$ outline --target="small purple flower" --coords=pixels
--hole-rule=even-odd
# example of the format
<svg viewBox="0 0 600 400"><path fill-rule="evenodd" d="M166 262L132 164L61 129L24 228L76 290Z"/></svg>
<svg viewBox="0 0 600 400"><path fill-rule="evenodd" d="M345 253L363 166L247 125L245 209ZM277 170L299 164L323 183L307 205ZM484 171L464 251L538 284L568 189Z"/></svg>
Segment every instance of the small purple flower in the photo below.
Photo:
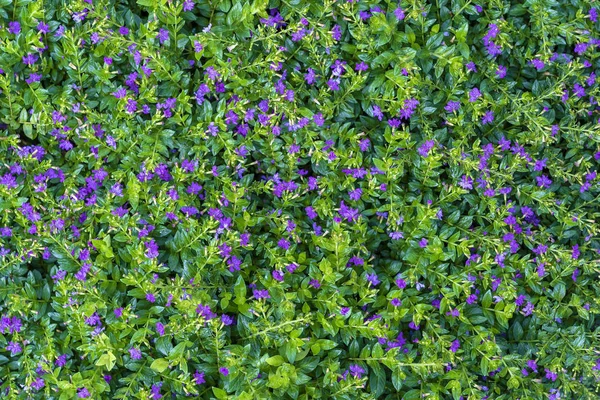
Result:
<svg viewBox="0 0 600 400"><path fill-rule="evenodd" d="M404 238L403 232L395 231L396 232L391 232L389 233L389 237L393 240L398 240Z"/></svg>
<svg viewBox="0 0 600 400"><path fill-rule="evenodd" d="M394 14L396 17L399 22L405 18L405 13L402 8L399 7L394 10Z"/></svg>
<svg viewBox="0 0 600 400"><path fill-rule="evenodd" d="M196 370L194 374L194 382L198 385L205 383L205 377L204 379L205 373L203 372L199 372L201 371Z"/></svg>
<svg viewBox="0 0 600 400"><path fill-rule="evenodd" d="M13 356L21 352L23 350L18 342L10 341L6 348L6 350L11 352L11 356Z"/></svg>
<svg viewBox="0 0 600 400"><path fill-rule="evenodd" d="M184 12L191 11L193 10L194 6L195 5L193 0L184 0L183 5L183 10Z"/></svg>
<svg viewBox="0 0 600 400"><path fill-rule="evenodd" d="M290 242L284 238L282 238L277 242L278 247L284 250L288 250L290 247Z"/></svg>
<svg viewBox="0 0 600 400"><path fill-rule="evenodd" d="M373 286L377 286L380 282L377 275L375 273L373 274L367 274L367 281L371 283Z"/></svg>
<svg viewBox="0 0 600 400"><path fill-rule="evenodd" d="M419 242L419 246L422 248L423 248L427 247L428 243L428 240L426 238L422 238Z"/></svg>
<svg viewBox="0 0 600 400"><path fill-rule="evenodd" d="M131 359L136 360L138 360L142 358L142 354L140 350L136 348L130 348L129 351Z"/></svg>
<svg viewBox="0 0 600 400"><path fill-rule="evenodd" d="M351 364L353 365L350 365L349 369L352 376L358 379L362 378L362 374L366 373L365 372L365 370L363 368L356 364Z"/></svg>
<svg viewBox="0 0 600 400"><path fill-rule="evenodd" d="M499 65L496 71L496 74L499 79L504 79L507 73L507 69L505 66Z"/></svg>
<svg viewBox="0 0 600 400"><path fill-rule="evenodd" d="M396 298L392 299L390 303L391 303L392 306L397 307L401 305L402 303L400 299Z"/></svg>
<svg viewBox="0 0 600 400"><path fill-rule="evenodd" d="M23 64L30 66L34 64L38 59L39 58L37 55L33 54L27 54L27 55L22 57L22 60Z"/></svg>
<svg viewBox="0 0 600 400"><path fill-rule="evenodd" d="M273 278L278 281L281 282L284 280L284 275L281 271L277 270L273 270L272 273Z"/></svg>
<svg viewBox="0 0 600 400"><path fill-rule="evenodd" d="M449 101L445 107L445 111L449 113L457 111L460 109L460 102L458 101Z"/></svg>
<svg viewBox="0 0 600 400"><path fill-rule="evenodd" d="M341 26L337 24L333 27L332 32L332 37L335 41L339 41L340 40L342 36L342 33Z"/></svg>
<svg viewBox="0 0 600 400"><path fill-rule="evenodd" d="M401 278L397 278L395 282L399 289L403 289L406 288L407 284L405 280Z"/></svg>
<svg viewBox="0 0 600 400"><path fill-rule="evenodd" d="M579 244L578 246L577 244L573 246L572 251L572 258L576 260L577 259L578 259L580 255Z"/></svg>
<svg viewBox="0 0 600 400"><path fill-rule="evenodd" d="M253 291L253 295L256 300L265 299L271 298L267 289L262 289L264 290L255 290Z"/></svg>
<svg viewBox="0 0 600 400"><path fill-rule="evenodd" d="M545 378L552 381L552 382L556 381L557 377L557 374L546 368L545 371Z"/></svg>
<svg viewBox="0 0 600 400"><path fill-rule="evenodd" d="M156 330L159 335L160 336L164 336L165 332L165 329L163 324L159 322L157 322L156 325Z"/></svg>
<svg viewBox="0 0 600 400"><path fill-rule="evenodd" d="M450 349L453 353L456 353L460 347L460 341L457 339L452 342Z"/></svg>
<svg viewBox="0 0 600 400"><path fill-rule="evenodd" d="M221 320L224 326L228 326L232 325L234 321L233 317L230 316L226 314L224 314L221 316Z"/></svg>
<svg viewBox="0 0 600 400"><path fill-rule="evenodd" d="M429 152L435 145L435 141L433 140L427 140L418 148L417 152L423 157L427 157Z"/></svg>
<svg viewBox="0 0 600 400"><path fill-rule="evenodd" d="M367 64L364 62L359 62L361 63L357 63L355 67L355 70L359 72L363 72L368 70L368 64Z"/></svg>
<svg viewBox="0 0 600 400"><path fill-rule="evenodd" d="M552 180L546 175L543 175L536 177L537 185L538 186L542 188L546 188L550 186L552 184Z"/></svg>
<svg viewBox="0 0 600 400"><path fill-rule="evenodd" d="M469 100L470 102L474 102L482 96L482 95L478 88L474 87L469 93Z"/></svg>
<svg viewBox="0 0 600 400"><path fill-rule="evenodd" d="M543 69L545 66L544 62L539 59L535 59L531 60L531 63L538 71Z"/></svg>
<svg viewBox="0 0 600 400"><path fill-rule="evenodd" d="M360 198L362 194L362 189L358 188L357 189L350 191L349 194L350 199L356 201L360 200Z"/></svg>
<svg viewBox="0 0 600 400"><path fill-rule="evenodd" d="M8 23L8 32L12 34L17 35L21 32L21 26L19 22L17 21L12 21Z"/></svg>
<svg viewBox="0 0 600 400"><path fill-rule="evenodd" d="M482 124L485 125L490 123L494 121L494 112L490 110L491 111L487 111L482 118Z"/></svg>
<svg viewBox="0 0 600 400"><path fill-rule="evenodd" d="M77 394L78 398L86 398L90 397L90 393L88 389L84 387L83 387L79 389L78 390Z"/></svg>
<svg viewBox="0 0 600 400"><path fill-rule="evenodd" d="M146 254L146 257L151 259L153 258L157 258L159 254L158 250L158 246L154 240L155 239L151 239L151 240L145 243L146 251L145 256Z"/></svg>
<svg viewBox="0 0 600 400"><path fill-rule="evenodd" d="M229 375L229 371L228 368L224 367L220 367L222 368L219 368L219 371L222 375L227 376Z"/></svg>
<svg viewBox="0 0 600 400"><path fill-rule="evenodd" d="M162 27L159 31L159 32L156 37L158 38L161 45L169 39L169 31L163 28Z"/></svg>
<svg viewBox="0 0 600 400"><path fill-rule="evenodd" d="M42 377L38 377L31 383L31 387L37 391L38 391L45 386L45 382L43 378Z"/></svg>

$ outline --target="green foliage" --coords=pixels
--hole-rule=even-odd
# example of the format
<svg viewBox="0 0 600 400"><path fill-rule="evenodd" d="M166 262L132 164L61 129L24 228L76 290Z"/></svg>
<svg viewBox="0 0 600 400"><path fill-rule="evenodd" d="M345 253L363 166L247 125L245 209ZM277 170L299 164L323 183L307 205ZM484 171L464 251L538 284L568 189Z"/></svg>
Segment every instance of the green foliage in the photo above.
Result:
<svg viewBox="0 0 600 400"><path fill-rule="evenodd" d="M600 27L594 2L541 0L472 2L467 0L405 1L196 0L68 1L0 0L0 397L11 399L145 399L194 397L224 399L519 399L597 398L600 378L598 276L600 197L597 173L600 157L597 71Z"/></svg>

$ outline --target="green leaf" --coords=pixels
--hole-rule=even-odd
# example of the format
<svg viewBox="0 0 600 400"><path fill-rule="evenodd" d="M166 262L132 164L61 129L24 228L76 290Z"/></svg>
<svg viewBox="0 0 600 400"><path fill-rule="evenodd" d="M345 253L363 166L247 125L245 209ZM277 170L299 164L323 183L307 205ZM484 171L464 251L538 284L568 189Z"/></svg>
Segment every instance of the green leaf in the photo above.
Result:
<svg viewBox="0 0 600 400"><path fill-rule="evenodd" d="M217 399L227 399L228 397L227 392L224 390L220 388L216 387L212 387L213 394L214 394Z"/></svg>
<svg viewBox="0 0 600 400"><path fill-rule="evenodd" d="M270 365L275 366L279 366L283 364L284 360L284 359L282 356L278 355L270 357L265 361Z"/></svg>
<svg viewBox="0 0 600 400"><path fill-rule="evenodd" d="M161 373L166 369L167 369L169 365L169 361L167 359L161 358L153 361L151 365L151 369L160 373Z"/></svg>
<svg viewBox="0 0 600 400"><path fill-rule="evenodd" d="M95 365L98 366L106 366L107 370L110 371L114 367L116 362L116 358L113 353L109 351L108 353L102 355L98 360Z"/></svg>

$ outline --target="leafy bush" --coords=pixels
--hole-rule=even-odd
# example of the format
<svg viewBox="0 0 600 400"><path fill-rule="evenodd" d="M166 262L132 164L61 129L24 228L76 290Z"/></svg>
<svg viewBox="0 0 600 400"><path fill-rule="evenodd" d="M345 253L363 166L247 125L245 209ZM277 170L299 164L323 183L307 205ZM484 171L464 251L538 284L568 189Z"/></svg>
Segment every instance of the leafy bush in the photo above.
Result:
<svg viewBox="0 0 600 400"><path fill-rule="evenodd" d="M75 399L237 398L414 399L597 399L600 358L598 262L600 202L597 170L600 160L597 70L599 66L598 9L594 2L571 0L486 1L456 0L361 0L72 0L64 1L0 0L0 149L0 390L4 398Z"/></svg>

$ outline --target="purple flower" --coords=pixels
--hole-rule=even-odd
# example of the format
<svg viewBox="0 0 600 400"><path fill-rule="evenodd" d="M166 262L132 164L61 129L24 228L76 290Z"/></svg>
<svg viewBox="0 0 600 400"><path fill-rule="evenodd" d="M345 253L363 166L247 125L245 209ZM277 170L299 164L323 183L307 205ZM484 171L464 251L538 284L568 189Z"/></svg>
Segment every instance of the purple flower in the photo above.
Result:
<svg viewBox="0 0 600 400"><path fill-rule="evenodd" d="M290 242L284 238L282 238L277 242L278 247L284 250L288 250L290 247Z"/></svg>
<svg viewBox="0 0 600 400"><path fill-rule="evenodd" d="M536 176L537 186L538 186L542 188L546 188L550 186L552 184L552 180L547 176L546 175L542 175L537 177Z"/></svg>
<svg viewBox="0 0 600 400"><path fill-rule="evenodd" d="M145 254L147 258L157 258L159 254L158 250L158 246L154 240L155 239L151 239L151 240L145 243L146 250Z"/></svg>
<svg viewBox="0 0 600 400"><path fill-rule="evenodd" d="M159 335L162 336L165 334L165 329L163 324L159 322L157 322L156 325L156 330Z"/></svg>
<svg viewBox="0 0 600 400"><path fill-rule="evenodd" d="M496 71L496 74L499 79L503 79L506 76L507 72L507 68L501 65L499 65Z"/></svg>
<svg viewBox="0 0 600 400"><path fill-rule="evenodd" d="M33 54L28 54L25 56L23 56L22 61L25 65L31 66L32 65L37 61L39 57L37 55Z"/></svg>
<svg viewBox="0 0 600 400"><path fill-rule="evenodd" d="M360 72L363 71L367 71L368 69L368 64L367 64L364 62L359 62L361 63L357 63L355 67L355 70Z"/></svg>
<svg viewBox="0 0 600 400"><path fill-rule="evenodd" d="M229 371L228 368L224 367L220 367L222 368L219 368L219 371L222 375L227 376L229 375Z"/></svg>
<svg viewBox="0 0 600 400"><path fill-rule="evenodd" d="M544 62L538 59L535 59L531 60L531 63L538 71L544 68L545 65Z"/></svg>
<svg viewBox="0 0 600 400"><path fill-rule="evenodd" d="M315 83L316 79L315 71L311 68L308 68L305 77L307 84L311 85Z"/></svg>
<svg viewBox="0 0 600 400"><path fill-rule="evenodd" d="M332 30L332 37L335 41L339 41L341 39L342 35L341 26L337 24L336 24Z"/></svg>
<svg viewBox="0 0 600 400"><path fill-rule="evenodd" d="M445 111L449 113L451 112L458 111L460 108L460 102L458 101L449 101L445 107Z"/></svg>
<svg viewBox="0 0 600 400"><path fill-rule="evenodd" d="M453 341L450 347L450 350L454 353L456 353L460 347L460 341L457 339Z"/></svg>
<svg viewBox="0 0 600 400"><path fill-rule="evenodd" d="M136 101L132 99L128 99L125 107L125 111L130 114L134 114L137 109L137 103Z"/></svg>
<svg viewBox="0 0 600 400"><path fill-rule="evenodd" d="M88 389L84 387L83 387L79 389L78 390L77 394L78 398L86 398L90 397L90 393Z"/></svg>
<svg viewBox="0 0 600 400"><path fill-rule="evenodd" d="M331 79L327 81L327 83L328 87L333 91L337 91L340 89L339 84L340 84L340 80L338 79Z"/></svg>
<svg viewBox="0 0 600 400"><path fill-rule="evenodd" d="M490 123L494 121L494 112L490 110L491 111L487 111L482 118L482 124L485 125Z"/></svg>
<svg viewBox="0 0 600 400"><path fill-rule="evenodd" d="M478 88L474 87L469 93L469 100L470 102L474 102L481 97L482 94L481 93Z"/></svg>
<svg viewBox="0 0 600 400"><path fill-rule="evenodd" d="M375 273L371 274L367 274L367 281L373 285L373 286L377 286L380 282L380 281Z"/></svg>
<svg viewBox="0 0 600 400"><path fill-rule="evenodd" d="M419 242L419 246L422 248L423 248L427 247L428 243L428 240L426 238L422 238Z"/></svg>
<svg viewBox="0 0 600 400"><path fill-rule="evenodd" d="M199 372L201 371L196 370L194 374L194 382L198 385L205 383L205 377L204 379L205 373L203 372Z"/></svg>
<svg viewBox="0 0 600 400"><path fill-rule="evenodd" d="M234 321L233 317L230 316L226 314L224 314L221 316L221 320L224 326L228 326L232 325Z"/></svg>
<svg viewBox="0 0 600 400"><path fill-rule="evenodd" d="M557 377L557 374L546 368L545 371L545 378L549 380L552 380L552 382L556 381Z"/></svg>
<svg viewBox="0 0 600 400"><path fill-rule="evenodd" d="M427 140L418 148L417 152L423 157L427 157L429 152L435 145L435 141L433 140Z"/></svg>
<svg viewBox="0 0 600 400"><path fill-rule="evenodd" d="M209 79L215 81L221 76L219 72L212 66L210 66L206 68L205 75L207 75Z"/></svg>
<svg viewBox="0 0 600 400"><path fill-rule="evenodd" d="M578 246L577 244L573 246L572 251L572 258L574 259L578 259L580 255L579 244Z"/></svg>
<svg viewBox="0 0 600 400"><path fill-rule="evenodd" d="M272 273L273 278L278 281L281 282L284 280L284 275L281 271L277 270L273 270Z"/></svg>
<svg viewBox="0 0 600 400"><path fill-rule="evenodd" d="M402 9L402 8L399 7L394 10L394 14L396 17L399 22L405 18L405 13Z"/></svg>
<svg viewBox="0 0 600 400"><path fill-rule="evenodd" d="M349 194L350 199L355 201L359 200L362 194L362 189L358 188L357 189L350 191Z"/></svg>
<svg viewBox="0 0 600 400"><path fill-rule="evenodd" d="M192 11L195 5L193 0L184 0L183 5L183 10L184 12L188 11Z"/></svg>
<svg viewBox="0 0 600 400"><path fill-rule="evenodd" d="M45 386L45 382L43 378L39 377L37 377L31 384L30 386L34 389L39 391L39 390Z"/></svg>
<svg viewBox="0 0 600 400"><path fill-rule="evenodd" d="M6 348L6 350L11 352L11 356L13 356L21 352L22 350L22 349L19 343L12 341L10 341Z"/></svg>
<svg viewBox="0 0 600 400"><path fill-rule="evenodd" d="M404 238L403 232L395 231L396 232L391 232L389 233L389 237L393 240L398 240Z"/></svg>
<svg viewBox="0 0 600 400"><path fill-rule="evenodd" d="M392 306L397 307L401 305L402 303L399 298L395 298L390 301L392 302L390 302Z"/></svg>
<svg viewBox="0 0 600 400"><path fill-rule="evenodd" d="M154 303L156 299L155 298L154 294L152 293L147 293L146 296L146 300L151 303Z"/></svg>
<svg viewBox="0 0 600 400"><path fill-rule="evenodd" d="M49 26L45 23L43 21L38 23L37 28L40 33L47 34L49 31Z"/></svg>
<svg viewBox="0 0 600 400"><path fill-rule="evenodd" d="M151 397L153 400L157 400L162 398L163 397L161 393L160 395L160 391L162 384L162 382L159 382L159 383L152 385L151 390L152 394Z"/></svg>
<svg viewBox="0 0 600 400"><path fill-rule="evenodd" d="M353 365L350 365L349 369L352 376L358 379L362 378L362 374L366 373L365 372L365 370L363 368L356 364L351 364Z"/></svg>
<svg viewBox="0 0 600 400"><path fill-rule="evenodd" d="M309 285L315 288L315 289L319 289L321 286L320 282L318 280L314 279L312 279L311 281L310 279Z"/></svg>
<svg viewBox="0 0 600 400"><path fill-rule="evenodd" d="M420 326L415 324L414 321L411 321L409 324L409 328L415 330L419 330L420 328Z"/></svg>
<svg viewBox="0 0 600 400"><path fill-rule="evenodd" d="M129 351L131 359L136 360L138 360L142 358L142 354L140 350L136 348L130 348Z"/></svg>
<svg viewBox="0 0 600 400"><path fill-rule="evenodd" d="M119 33L124 36L129 34L129 29L127 27L123 26L119 28Z"/></svg>
<svg viewBox="0 0 600 400"><path fill-rule="evenodd" d="M17 35L21 32L21 26L19 22L17 21L13 21L8 23L8 32L12 34Z"/></svg>
<svg viewBox="0 0 600 400"><path fill-rule="evenodd" d="M267 289L262 289L264 290L254 290L253 293L253 297L257 300L270 298L270 295Z"/></svg>

